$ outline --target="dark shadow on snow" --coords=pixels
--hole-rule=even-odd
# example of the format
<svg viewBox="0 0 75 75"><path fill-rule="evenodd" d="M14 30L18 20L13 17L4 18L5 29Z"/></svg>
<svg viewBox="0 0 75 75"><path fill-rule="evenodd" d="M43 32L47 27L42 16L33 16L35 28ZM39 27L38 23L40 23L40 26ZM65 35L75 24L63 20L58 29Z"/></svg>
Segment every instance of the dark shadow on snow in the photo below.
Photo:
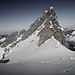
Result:
<svg viewBox="0 0 75 75"><path fill-rule="evenodd" d="M4 60L3 58L1 61L0 59L0 63L8 63L9 61L9 59Z"/></svg>

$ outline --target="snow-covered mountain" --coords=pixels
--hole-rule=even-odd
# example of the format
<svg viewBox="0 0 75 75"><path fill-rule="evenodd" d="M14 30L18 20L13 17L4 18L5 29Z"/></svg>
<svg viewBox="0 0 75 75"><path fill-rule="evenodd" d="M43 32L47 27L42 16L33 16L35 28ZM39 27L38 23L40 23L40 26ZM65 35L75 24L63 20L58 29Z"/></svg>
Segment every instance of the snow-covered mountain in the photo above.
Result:
<svg viewBox="0 0 75 75"><path fill-rule="evenodd" d="M75 32L74 30L68 38L68 41L72 41L75 42Z"/></svg>
<svg viewBox="0 0 75 75"><path fill-rule="evenodd" d="M63 30L59 24L57 20L57 15L53 7L48 8L45 12L44 12L42 16L41 16L33 23L32 23L30 27L27 31L23 29L22 31L18 32L17 31L8 36L8 37L2 45L1 47L4 48L4 53L6 56L5 60L6 59L9 59L10 60L9 63L14 63L29 62L47 62L49 61L50 63L50 60L55 60L66 59L70 59L71 57L74 58L75 56L75 54L65 47L68 47L68 45L66 41L65 34L64 36Z"/></svg>
<svg viewBox="0 0 75 75"><path fill-rule="evenodd" d="M6 47L7 46L11 43L15 42L17 39L17 38L21 37L22 38L18 40L22 41L26 39L31 35L33 34L31 33L35 33L36 30L38 30L38 34L37 35L39 38L38 46L39 46L45 42L45 41L49 39L53 36L54 36L54 38L60 42L62 44L67 47L68 46L65 40L66 40L62 30L63 30L59 24L57 20L57 15L53 7L48 8L45 12L44 10L44 12L42 16L41 16L33 23L31 25L27 31L23 29L22 31L18 33L17 31L12 33L12 34L8 36L8 37L2 46L2 47Z"/></svg>
<svg viewBox="0 0 75 75"><path fill-rule="evenodd" d="M0 42L4 42L6 38L6 37L3 38L2 39L1 37Z"/></svg>
<svg viewBox="0 0 75 75"><path fill-rule="evenodd" d="M66 38L66 42L67 41L69 45L69 49L75 51L75 29L73 29L65 31Z"/></svg>

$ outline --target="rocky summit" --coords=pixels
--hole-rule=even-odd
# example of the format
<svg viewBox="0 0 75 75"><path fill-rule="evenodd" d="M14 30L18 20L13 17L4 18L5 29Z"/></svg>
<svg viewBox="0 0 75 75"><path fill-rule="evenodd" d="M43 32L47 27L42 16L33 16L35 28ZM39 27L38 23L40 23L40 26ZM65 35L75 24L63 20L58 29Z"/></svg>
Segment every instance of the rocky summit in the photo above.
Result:
<svg viewBox="0 0 75 75"><path fill-rule="evenodd" d="M65 34L64 36L63 30L59 24L57 20L57 15L53 7L48 8L45 12L44 10L44 13L41 15L43 16L41 16L33 23L31 25L27 31L23 29L23 30L18 33L19 32L15 32L8 36L8 37L5 41L3 45L4 47L11 43L12 43L17 40L17 38L21 36L21 38L17 41L22 41L26 39L31 35L33 34L31 33L35 33L36 29L38 31L38 35L37 35L39 38L38 46L41 46L42 44L53 36L55 36L53 37L57 40L63 45L67 47L68 47L68 45L66 41Z"/></svg>
<svg viewBox="0 0 75 75"><path fill-rule="evenodd" d="M38 46L39 46L42 44L47 40L50 39L51 37L54 36L56 40L58 40L61 44L65 46L68 47L68 45L66 41L65 35L64 36L63 30L59 24L57 20L57 15L53 7L48 8L46 11L43 13L43 15L41 16L35 22L31 24L30 28L27 30L27 32L22 36L22 40L24 40L29 37L33 32L35 32L37 29L39 32L37 36L39 36L40 39L39 40ZM40 31L39 31L40 30Z"/></svg>

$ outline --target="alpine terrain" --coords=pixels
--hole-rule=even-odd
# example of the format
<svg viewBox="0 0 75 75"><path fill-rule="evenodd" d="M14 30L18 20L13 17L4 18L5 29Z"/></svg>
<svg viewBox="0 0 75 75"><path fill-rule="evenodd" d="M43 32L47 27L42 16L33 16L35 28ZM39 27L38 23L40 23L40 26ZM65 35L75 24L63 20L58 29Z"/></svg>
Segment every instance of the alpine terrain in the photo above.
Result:
<svg viewBox="0 0 75 75"><path fill-rule="evenodd" d="M7 63L28 63L33 62L46 63L50 63L52 61L57 61L57 62L61 60L68 60L73 58L74 60L75 56L75 53L71 51L68 49L69 45L67 44L65 36L63 32L63 27L62 29L58 22L57 17L58 17L56 12L53 7L48 8L45 12L44 10L44 12L35 22L31 24L31 25L27 31L24 28L22 31L18 32L17 31L12 33L12 34L9 35L1 45L1 50L2 48L1 52L2 52L1 56L3 54L5 57L2 59L8 59L11 60ZM4 48L4 53L3 51Z"/></svg>
<svg viewBox="0 0 75 75"><path fill-rule="evenodd" d="M1 42L0 47L0 68L0 74L3 75L34 75L75 75L75 53L67 48L69 48L68 42L67 44L66 39L66 37L63 32L64 32L64 30L59 24L57 19L58 19L57 13L56 12L53 7L51 7L49 8L43 12L43 13L35 22L31 24L28 30L26 30L24 29L19 32L17 31L14 32L9 35L8 36L6 39L2 39ZM74 38L75 32L73 32L72 35L73 35L73 39L70 40L73 40ZM1 64L1 63L5 63L8 62L7 64Z"/></svg>

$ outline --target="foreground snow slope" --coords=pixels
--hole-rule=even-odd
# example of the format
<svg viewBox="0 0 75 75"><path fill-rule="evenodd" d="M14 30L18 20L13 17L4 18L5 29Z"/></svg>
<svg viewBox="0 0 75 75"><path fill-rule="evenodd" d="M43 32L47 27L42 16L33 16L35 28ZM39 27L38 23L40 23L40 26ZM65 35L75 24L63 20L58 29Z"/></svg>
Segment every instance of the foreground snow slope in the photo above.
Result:
<svg viewBox="0 0 75 75"><path fill-rule="evenodd" d="M11 50L12 52L8 55L7 56L5 59L9 59L10 60L9 63L14 63L29 62L39 62L43 63L44 62L48 62L61 59L64 60L72 58L75 58L75 53L69 50L58 42L53 36L43 44L40 46L38 46L39 37L37 36L38 32L39 31L35 31L35 33L34 33L25 40L19 43Z"/></svg>

